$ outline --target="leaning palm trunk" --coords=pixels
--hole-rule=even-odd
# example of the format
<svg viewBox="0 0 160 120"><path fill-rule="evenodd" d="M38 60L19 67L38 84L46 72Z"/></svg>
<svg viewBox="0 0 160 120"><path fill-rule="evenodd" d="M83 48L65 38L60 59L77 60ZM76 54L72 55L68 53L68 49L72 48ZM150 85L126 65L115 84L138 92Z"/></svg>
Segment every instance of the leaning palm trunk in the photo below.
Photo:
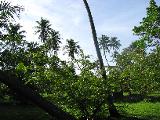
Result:
<svg viewBox="0 0 160 120"><path fill-rule="evenodd" d="M50 115L59 120L76 120L76 118L75 118L71 115L65 112L52 103L51 103L47 101L37 93L30 88L25 85L22 83L21 82L16 76L17 75L15 75L8 71L1 71L0 69L0 82L4 83L6 85L15 92L24 97L28 100L29 100L36 105L42 109Z"/></svg>
<svg viewBox="0 0 160 120"><path fill-rule="evenodd" d="M100 64L100 68L102 71L102 76L104 80L107 80L106 72L105 70L103 61L99 46L99 44L97 40L97 35L93 19L89 6L87 2L87 0L83 0L85 6L88 14L90 24L92 32L94 44L96 49L98 59L99 59ZM113 98L111 94L112 93L109 93L108 104L109 108L109 112L111 117L113 116L117 117L115 116L119 116L119 114L116 108L113 103Z"/></svg>

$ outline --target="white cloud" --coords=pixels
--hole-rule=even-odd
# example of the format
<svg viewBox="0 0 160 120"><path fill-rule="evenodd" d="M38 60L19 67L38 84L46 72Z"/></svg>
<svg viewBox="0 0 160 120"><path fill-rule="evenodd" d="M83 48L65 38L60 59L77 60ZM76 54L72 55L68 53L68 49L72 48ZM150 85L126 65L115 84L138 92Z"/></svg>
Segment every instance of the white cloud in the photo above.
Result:
<svg viewBox="0 0 160 120"><path fill-rule="evenodd" d="M72 38L79 42L83 49L89 54L95 54L95 50L93 42L89 24L88 21L88 17L82 0L7 0L14 4L17 4L25 6L25 10L22 14L22 18L20 21L22 25L27 32L27 39L30 40L34 40L38 37L33 34L35 29L34 28L36 25L35 21L40 20L40 17L43 17L49 20L53 26L54 29L60 31L60 33L64 39L71 38ZM128 0L123 0L124 3L126 1L126 5L121 5L121 8L126 7L126 8L120 12L115 10L119 10L116 7L117 0L111 5L115 7L115 9L111 9L111 6L107 8L107 4L108 4L114 0L110 0L106 2L106 0L101 0L104 2L100 4L95 4L100 2L92 0L88 2L90 2L90 3L95 20L98 35L99 34L105 34L118 37L119 38L124 42L125 46L130 42L127 42L134 38L133 37L131 31L132 27L136 24L138 20L137 19L141 18L142 14L142 13L138 14L140 9L144 9L146 8L141 8L141 5L140 5L136 5L136 4L138 0L136 0L136 1L133 8L131 8L127 11L124 10L128 9L127 4ZM140 1L141 4L145 3L146 2ZM136 6L139 6L137 9L136 10ZM134 1L132 1L133 5ZM101 10L101 6L103 6L102 8ZM102 17L103 19L100 18Z"/></svg>

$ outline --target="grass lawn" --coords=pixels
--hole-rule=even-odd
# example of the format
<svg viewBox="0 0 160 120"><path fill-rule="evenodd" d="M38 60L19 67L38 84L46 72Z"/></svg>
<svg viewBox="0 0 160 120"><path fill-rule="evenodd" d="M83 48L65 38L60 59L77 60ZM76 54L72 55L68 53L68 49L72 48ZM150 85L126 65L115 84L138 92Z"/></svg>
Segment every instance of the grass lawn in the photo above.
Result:
<svg viewBox="0 0 160 120"><path fill-rule="evenodd" d="M6 105L0 105L0 120L50 120L50 119L49 115L48 115L38 108L34 106L24 106L26 105L22 106Z"/></svg>
<svg viewBox="0 0 160 120"><path fill-rule="evenodd" d="M0 105L0 120L50 120L51 118L50 116L38 108L34 106L29 106L23 105L25 106L4 105ZM133 117L140 118L144 120L160 120L160 102L152 103L142 101L144 102L132 103L117 103L116 105L121 107L118 107L123 115L129 117ZM137 119L133 119L127 118L129 119L122 119L125 120L135 120Z"/></svg>
<svg viewBox="0 0 160 120"><path fill-rule="evenodd" d="M122 113L127 116L130 116L140 118L147 120L160 120L160 102L153 103L147 102L140 102L136 103L122 103L116 105L121 106L123 106L119 108L123 111Z"/></svg>

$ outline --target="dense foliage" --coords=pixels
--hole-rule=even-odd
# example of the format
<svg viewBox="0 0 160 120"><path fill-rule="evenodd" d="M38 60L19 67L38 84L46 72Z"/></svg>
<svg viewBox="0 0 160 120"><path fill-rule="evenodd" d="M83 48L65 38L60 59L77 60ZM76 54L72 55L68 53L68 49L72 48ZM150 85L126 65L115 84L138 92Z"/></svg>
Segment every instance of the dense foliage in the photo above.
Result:
<svg viewBox="0 0 160 120"><path fill-rule="evenodd" d="M160 41L160 9L153 0L151 0L150 5L147 9L147 16L142 21L138 27L133 27L134 34L139 36L139 39L134 42L120 53L118 53L118 50L121 45L119 40L115 37L108 37L106 34L99 38L99 45L107 61L107 53L111 53L116 65L114 66L107 65L105 69L107 70L107 80L102 79L102 76L98 60L91 60L90 56L85 54L77 42L72 39L67 39L66 45L61 47L62 40L59 32L53 29L49 21L43 18L36 22L35 33L38 34L38 39L40 39L41 43L25 41L25 32L20 24L12 20L17 16L19 17L20 13L24 9L20 6L13 6L9 3L1 0L0 7L0 71L9 71L15 73L21 82L25 84L42 95L45 98L59 106L65 111L69 112L77 118L92 118L100 116L102 117L106 117L108 113L107 105L108 95L108 91L111 91L112 93L119 92L133 94L137 93L143 95L159 91L160 79L159 70L160 72L160 49L159 45ZM10 97L17 94L9 90L5 85L0 83L0 101L11 100L18 101ZM62 60L58 52L63 49L70 59Z"/></svg>

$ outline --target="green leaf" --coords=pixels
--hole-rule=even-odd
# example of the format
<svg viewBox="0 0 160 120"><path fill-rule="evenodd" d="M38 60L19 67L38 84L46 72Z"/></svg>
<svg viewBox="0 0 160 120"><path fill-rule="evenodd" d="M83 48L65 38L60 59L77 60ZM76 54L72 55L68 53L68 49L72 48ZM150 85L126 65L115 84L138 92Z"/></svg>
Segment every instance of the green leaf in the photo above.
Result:
<svg viewBox="0 0 160 120"><path fill-rule="evenodd" d="M22 62L20 63L16 66L16 71L27 72L27 69L23 63Z"/></svg>

